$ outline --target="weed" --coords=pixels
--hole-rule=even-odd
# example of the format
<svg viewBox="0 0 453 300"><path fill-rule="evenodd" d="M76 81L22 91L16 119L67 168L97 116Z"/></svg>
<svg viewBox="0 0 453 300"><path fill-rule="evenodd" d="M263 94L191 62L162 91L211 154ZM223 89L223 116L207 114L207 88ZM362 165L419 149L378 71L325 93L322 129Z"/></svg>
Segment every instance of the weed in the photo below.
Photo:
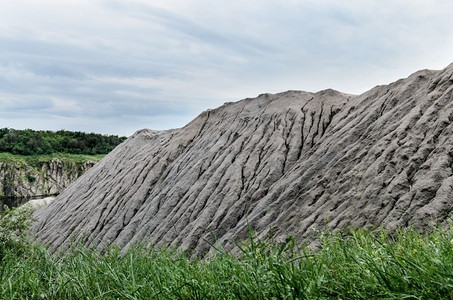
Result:
<svg viewBox="0 0 453 300"><path fill-rule="evenodd" d="M337 234L322 231L319 236L321 247L316 251L304 246L298 246L292 237L279 244L258 239L251 229L248 241L237 244L239 255L232 255L222 248L212 244L216 251L206 258L192 260L183 252L176 249L149 247L135 245L123 254L118 247L112 246L103 252L76 246L67 251L50 255L43 246L35 244L27 248L26 255L15 247L4 247L3 258L0 263L0 299L326 299L330 298L341 299L453 299L453 236L451 224L448 231L435 228L430 234L421 234L411 229L402 229L395 234L390 234L383 229L372 232L364 229L344 230ZM15 215L10 209L6 214ZM27 224L23 220L16 224Z"/></svg>

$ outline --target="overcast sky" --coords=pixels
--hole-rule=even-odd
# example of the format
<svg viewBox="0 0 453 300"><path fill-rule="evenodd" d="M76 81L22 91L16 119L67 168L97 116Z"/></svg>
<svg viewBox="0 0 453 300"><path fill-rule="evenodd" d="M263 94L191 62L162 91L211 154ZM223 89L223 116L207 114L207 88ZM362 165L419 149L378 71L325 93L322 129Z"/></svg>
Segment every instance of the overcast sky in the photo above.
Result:
<svg viewBox="0 0 453 300"><path fill-rule="evenodd" d="M387 84L421 69L441 69L453 62L453 1L403 0L357 1L347 0L240 0L218 1L206 0L0 0L0 127L58 130L63 129L111 134L128 135L141 128L162 129L181 127L204 110L217 107L227 101L235 101L267 92L274 93L291 89L316 92L331 87L347 93L359 94L379 84Z"/></svg>

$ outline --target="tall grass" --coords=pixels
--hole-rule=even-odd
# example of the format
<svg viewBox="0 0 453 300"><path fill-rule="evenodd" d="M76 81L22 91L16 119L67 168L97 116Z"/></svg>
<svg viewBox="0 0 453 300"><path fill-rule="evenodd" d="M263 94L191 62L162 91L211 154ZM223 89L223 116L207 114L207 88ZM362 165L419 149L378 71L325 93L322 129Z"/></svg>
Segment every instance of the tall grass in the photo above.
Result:
<svg viewBox="0 0 453 300"><path fill-rule="evenodd" d="M77 246L64 253L50 255L43 246L28 244L19 252L17 247L7 247L2 250L0 261L0 299L7 299L453 299L453 235L450 227L448 231L436 229L431 234L421 234L414 230L404 228L391 237L384 229L375 234L365 230L353 230L345 234L321 234L321 248L313 252L307 247L297 247L292 239L283 244L275 244L257 240L252 233L249 241L240 245L241 255L234 256L222 250L207 258L192 261L183 252L172 249L145 248L138 245L123 254L113 246L104 253Z"/></svg>

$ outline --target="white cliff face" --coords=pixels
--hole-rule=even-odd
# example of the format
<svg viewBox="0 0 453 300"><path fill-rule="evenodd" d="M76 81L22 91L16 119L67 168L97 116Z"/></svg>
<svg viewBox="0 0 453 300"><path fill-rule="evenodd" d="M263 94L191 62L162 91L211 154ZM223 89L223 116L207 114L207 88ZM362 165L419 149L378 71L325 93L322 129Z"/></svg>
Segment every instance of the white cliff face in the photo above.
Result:
<svg viewBox="0 0 453 300"><path fill-rule="evenodd" d="M58 159L52 159L52 160L41 164L38 166L32 166L22 162L0 162L0 198L24 198L39 197L59 194L69 185L96 163L91 161L80 164L64 162Z"/></svg>
<svg viewBox="0 0 453 300"><path fill-rule="evenodd" d="M56 249L80 237L87 244L103 247L111 242L126 248L136 241L178 246L200 255L205 253L215 238L226 247L232 247L234 242L246 238L249 225L261 236L272 230L276 239L291 235L302 241L310 240L315 232L311 229L378 226L392 228L411 224L423 230L431 222L444 221L452 211L453 175L453 64L441 71L421 71L389 85L379 86L361 95L353 96L330 90L314 93L291 91L275 95L265 94L253 99L247 99L204 112L183 128L165 131L141 130L115 149L75 183L66 189L49 205L36 211L37 222L34 227L40 239Z"/></svg>

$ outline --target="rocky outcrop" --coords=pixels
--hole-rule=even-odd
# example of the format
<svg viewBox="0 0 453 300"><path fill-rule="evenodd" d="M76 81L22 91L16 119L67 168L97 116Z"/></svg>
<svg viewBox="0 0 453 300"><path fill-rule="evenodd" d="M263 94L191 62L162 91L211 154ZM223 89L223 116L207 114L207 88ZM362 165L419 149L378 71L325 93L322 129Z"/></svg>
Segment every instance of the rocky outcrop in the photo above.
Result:
<svg viewBox="0 0 453 300"><path fill-rule="evenodd" d="M50 160L38 162L34 164L30 164L25 161L16 161L0 162L0 200L38 197L54 195L58 194L71 183L73 182L95 164L95 161L87 161L82 163L68 162L55 158Z"/></svg>
<svg viewBox="0 0 453 300"><path fill-rule="evenodd" d="M314 93L291 91L275 95L265 94L253 99L247 99L204 112L183 128L165 131L140 130L119 146L47 206L36 211L37 222L34 227L40 239L55 248L75 240L102 247L112 242L125 249L135 242L143 242L174 245L201 255L207 251L210 243L217 240L228 248L235 242L246 238L248 225L262 236L271 232L277 238L285 238L288 234L306 242L313 237L315 228L367 227L381 225L390 229L411 224L422 230L434 222L443 222L452 211L453 177L453 64L441 71L421 71L389 85L378 86L361 95L353 96L330 90Z"/></svg>

